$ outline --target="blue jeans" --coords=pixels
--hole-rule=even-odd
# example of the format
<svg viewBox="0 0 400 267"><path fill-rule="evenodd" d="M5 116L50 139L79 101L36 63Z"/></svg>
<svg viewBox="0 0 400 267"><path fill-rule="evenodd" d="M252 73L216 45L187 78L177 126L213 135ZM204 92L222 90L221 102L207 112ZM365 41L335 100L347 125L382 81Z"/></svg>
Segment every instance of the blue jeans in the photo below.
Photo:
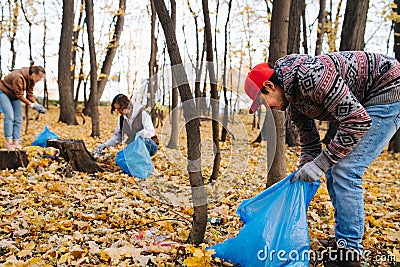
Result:
<svg viewBox="0 0 400 267"><path fill-rule="evenodd" d="M145 143L145 144L150 154L150 156L151 156L155 155L158 150L158 145L150 138L146 138L144 139Z"/></svg>
<svg viewBox="0 0 400 267"><path fill-rule="evenodd" d="M15 142L20 140L20 134L22 122L22 105L19 99L15 100L11 100L4 92L0 90L0 104L2 108L4 115L4 135L7 140L12 138Z"/></svg>
<svg viewBox="0 0 400 267"><path fill-rule="evenodd" d="M400 126L400 102L396 103L370 106L366 109L372 120L372 126L352 151L344 158L326 172L327 184L328 191L335 210L335 236L336 240L343 239L347 242L347 247L355 249L360 252L363 250L362 241L364 230L364 203L362 183L362 176L367 168L380 154Z"/></svg>

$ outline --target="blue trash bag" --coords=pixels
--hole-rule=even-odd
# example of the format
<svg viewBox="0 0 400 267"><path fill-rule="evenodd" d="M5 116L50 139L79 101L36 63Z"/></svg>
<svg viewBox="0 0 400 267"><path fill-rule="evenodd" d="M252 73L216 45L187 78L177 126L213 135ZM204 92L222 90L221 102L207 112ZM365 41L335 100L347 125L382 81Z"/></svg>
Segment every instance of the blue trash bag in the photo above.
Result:
<svg viewBox="0 0 400 267"><path fill-rule="evenodd" d="M116 155L116 163L123 171L129 175L140 178L146 178L150 175L154 168L149 152L142 137L136 134L135 140L126 146L123 150L119 151Z"/></svg>
<svg viewBox="0 0 400 267"><path fill-rule="evenodd" d="M39 133L35 139L32 143L31 146L35 146L46 147L47 143L47 140L52 139L59 139L59 136L53 132L49 130L47 125L45 125L45 128L43 132Z"/></svg>
<svg viewBox="0 0 400 267"><path fill-rule="evenodd" d="M215 245L209 248L216 252L213 256L225 260L231 261L235 266L250 267L308 266L311 253L308 230L307 215L307 209L310 202L314 196L320 184L319 181L313 183L301 181L289 182L294 173L292 174L251 199L244 200L238 208L237 212L244 224L237 236Z"/></svg>

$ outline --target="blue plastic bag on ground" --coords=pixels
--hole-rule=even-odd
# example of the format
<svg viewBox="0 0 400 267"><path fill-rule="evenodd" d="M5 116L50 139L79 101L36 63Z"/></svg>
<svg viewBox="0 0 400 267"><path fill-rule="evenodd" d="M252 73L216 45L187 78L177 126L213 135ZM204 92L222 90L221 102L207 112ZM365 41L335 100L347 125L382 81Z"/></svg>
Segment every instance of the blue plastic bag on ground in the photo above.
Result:
<svg viewBox="0 0 400 267"><path fill-rule="evenodd" d="M59 139L59 136L53 132L52 132L49 130L47 125L45 125L45 127L44 131L38 134L38 135L32 143L31 146L35 146L46 147L47 143L47 140L52 139Z"/></svg>
<svg viewBox="0 0 400 267"><path fill-rule="evenodd" d="M286 178L272 186L253 198L243 201L239 207L237 212L244 224L236 237L229 239L210 248L216 251L215 257L230 261L237 266L250 267L309 266L310 252L310 244L308 231L307 214L307 209L320 184L320 181L313 183L300 181L290 182L294 172Z"/></svg>
<svg viewBox="0 0 400 267"><path fill-rule="evenodd" d="M154 168L149 152L142 137L136 135L135 140L129 144L122 150L117 153L116 158L116 164L126 173L132 176L140 178L146 178L150 175Z"/></svg>

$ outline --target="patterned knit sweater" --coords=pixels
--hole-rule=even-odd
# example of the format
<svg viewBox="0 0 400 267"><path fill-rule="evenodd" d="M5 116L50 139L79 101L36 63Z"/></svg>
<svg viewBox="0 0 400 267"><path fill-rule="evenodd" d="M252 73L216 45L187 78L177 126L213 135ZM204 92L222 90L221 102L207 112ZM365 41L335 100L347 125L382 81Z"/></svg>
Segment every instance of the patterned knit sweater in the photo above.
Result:
<svg viewBox="0 0 400 267"><path fill-rule="evenodd" d="M368 106L391 103L400 101L400 65L397 60L383 55L365 52L337 52L314 57L307 55L292 54L279 59L274 66L277 75L289 103L288 112L290 118L299 130L301 147L300 165L313 160L322 170L326 171L334 164L351 152L351 151L365 134L371 126L372 122L364 107ZM323 120L330 120L334 118L339 121L339 128L335 136L322 152L320 137L314 119Z"/></svg>

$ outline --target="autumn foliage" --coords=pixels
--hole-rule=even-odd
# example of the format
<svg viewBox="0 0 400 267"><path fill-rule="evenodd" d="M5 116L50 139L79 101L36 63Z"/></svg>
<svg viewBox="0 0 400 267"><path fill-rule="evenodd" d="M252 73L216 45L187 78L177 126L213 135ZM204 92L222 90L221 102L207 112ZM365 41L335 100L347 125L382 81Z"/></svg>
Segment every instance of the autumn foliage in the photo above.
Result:
<svg viewBox="0 0 400 267"><path fill-rule="evenodd" d="M229 141L221 145L222 160L221 165L221 177L228 177L232 183L222 190L209 192L209 218L221 218L221 224L208 224L204 244L196 247L186 243L191 227L192 209L189 192L183 189L188 186L185 156L185 134L181 133L178 150L182 155L182 159L172 159L162 142L159 153L153 158L156 170L148 179L143 180L127 176L115 164L115 155L123 146L108 149L103 157L96 160L107 172L91 175L75 171L69 179L65 174L65 161L42 157L44 151L29 148L30 162L27 168L0 171L0 266L67 266L71 265L94 266L232 266L212 258L213 251L206 248L237 234L242 225L235 212L242 200L252 197L265 189L265 174L260 166L260 145L250 146L248 156L242 160L248 162L246 169L230 164L232 153ZM365 227L364 246L371 253L364 266L394 266L400 262L400 171L400 155L385 152L372 165L364 175L365 201ZM119 117L109 114L109 107L100 107L101 138L90 138L90 123L72 126L57 122L58 107L50 107L48 114L29 122L29 134L21 136L23 145L28 146L46 125L62 139L82 139L89 151L110 137ZM309 208L309 229L312 250L322 247L318 240L333 235L334 213L325 184L323 182ZM288 148L286 156L288 172L295 170L299 154L298 148ZM205 149L203 161L203 174L207 185L212 170L210 151ZM202 139L205 147L211 136L211 122L201 122ZM251 117L243 116L243 120L250 137L254 139L258 131L251 131ZM1 136L0 145L4 146L3 136ZM161 136L162 129L156 129Z"/></svg>

